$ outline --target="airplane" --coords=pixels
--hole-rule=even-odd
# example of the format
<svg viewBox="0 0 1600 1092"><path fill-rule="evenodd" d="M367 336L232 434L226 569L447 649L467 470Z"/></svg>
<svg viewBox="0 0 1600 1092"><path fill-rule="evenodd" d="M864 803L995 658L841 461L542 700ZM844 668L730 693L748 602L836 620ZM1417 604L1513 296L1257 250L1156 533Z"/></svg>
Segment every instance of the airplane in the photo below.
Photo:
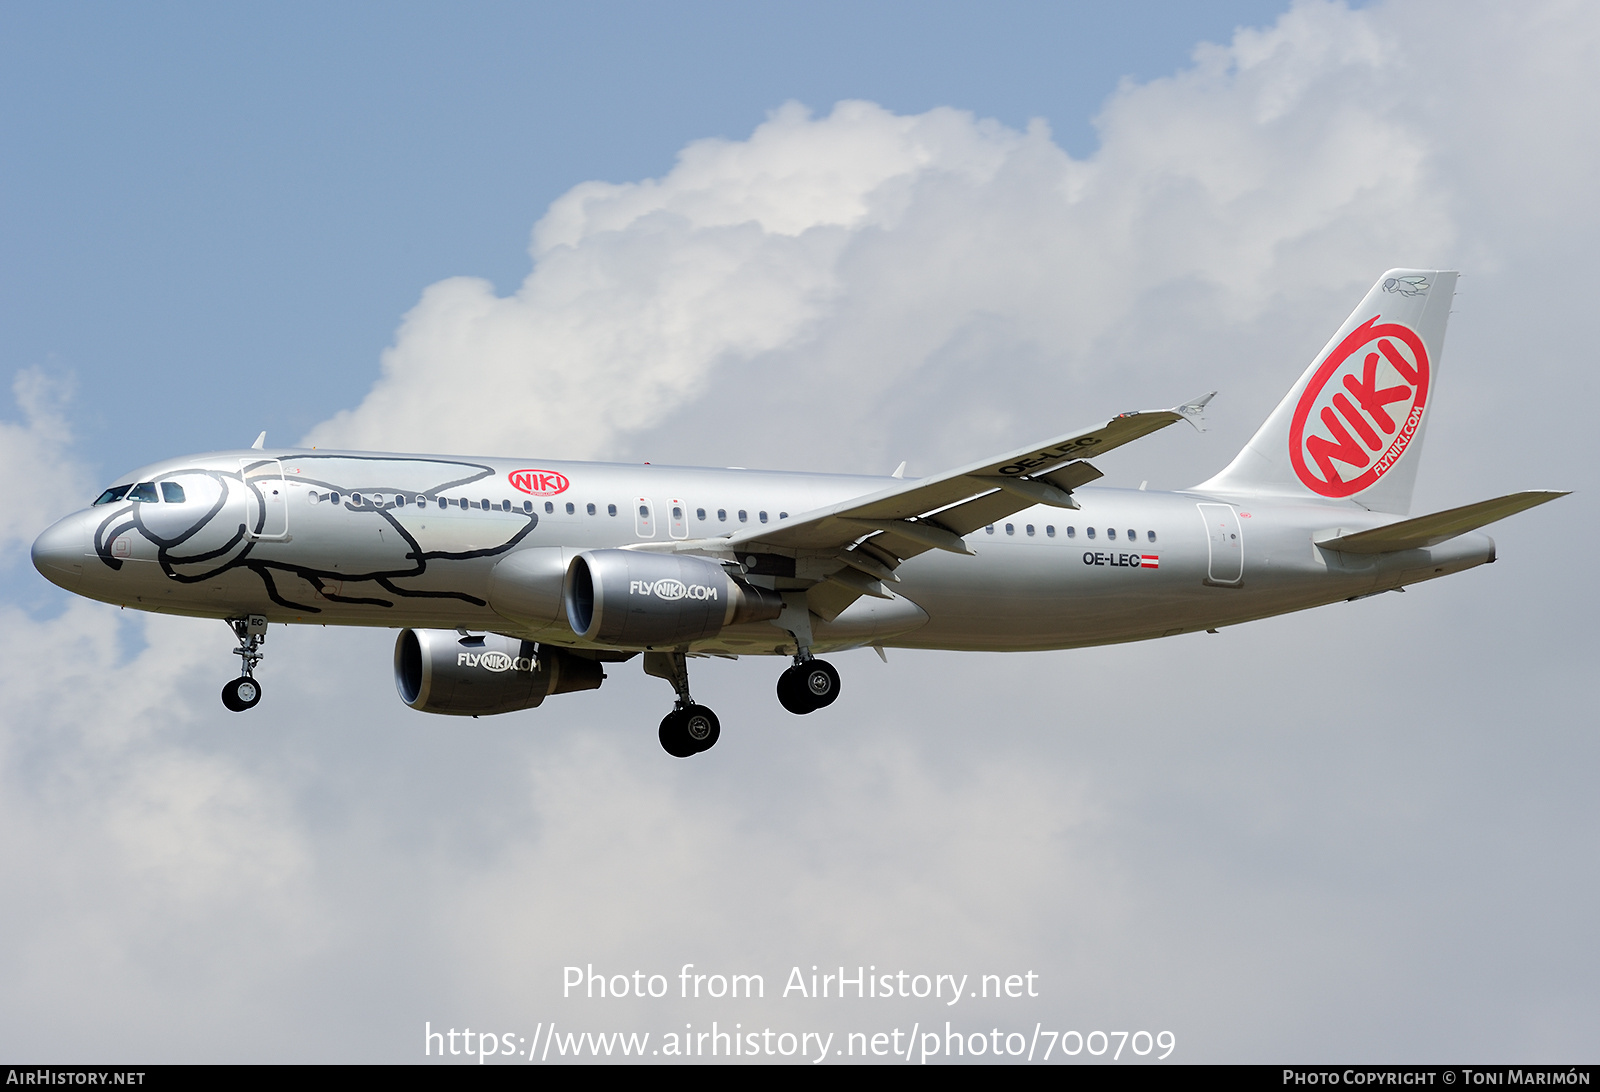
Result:
<svg viewBox="0 0 1600 1092"><path fill-rule="evenodd" d="M263 694L255 673L271 623L397 627L393 674L403 703L423 712L476 717L538 707L549 696L599 688L607 666L642 655L643 670L672 684L676 697L657 734L667 754L684 759L712 748L722 733L717 715L690 695L688 659L705 656L786 656L776 693L785 710L806 715L831 705L840 693L840 673L817 654L872 647L995 651L1063 649L1175 636L1385 592L1495 561L1495 543L1478 528L1566 494L1529 490L1415 518L1407 518L1457 276L1454 271L1386 271L1231 464L1203 483L1170 493L1089 485L1104 475L1090 460L1182 420L1201 428L1209 394L1167 410L1132 412L930 477L877 476L298 449L253 448L177 458L136 470L37 537L31 559L46 579L80 595L138 610L227 620L242 668L221 694L228 710L253 709Z"/></svg>

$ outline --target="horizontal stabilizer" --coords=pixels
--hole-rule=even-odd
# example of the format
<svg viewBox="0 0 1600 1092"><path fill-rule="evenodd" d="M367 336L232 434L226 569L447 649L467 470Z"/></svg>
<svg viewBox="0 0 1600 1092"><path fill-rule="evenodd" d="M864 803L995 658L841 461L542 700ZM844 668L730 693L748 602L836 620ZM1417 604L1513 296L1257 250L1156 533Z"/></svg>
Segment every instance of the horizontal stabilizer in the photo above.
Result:
<svg viewBox="0 0 1600 1092"><path fill-rule="evenodd" d="M1320 547L1346 553L1374 554L1429 547L1567 494L1563 491L1537 490L1520 492L1368 530L1315 541Z"/></svg>

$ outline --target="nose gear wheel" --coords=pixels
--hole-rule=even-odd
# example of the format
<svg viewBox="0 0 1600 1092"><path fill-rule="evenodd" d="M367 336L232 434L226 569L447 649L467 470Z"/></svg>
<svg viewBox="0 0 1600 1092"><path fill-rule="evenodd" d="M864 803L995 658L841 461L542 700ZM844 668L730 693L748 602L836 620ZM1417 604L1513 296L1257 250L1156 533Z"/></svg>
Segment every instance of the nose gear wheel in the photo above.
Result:
<svg viewBox="0 0 1600 1092"><path fill-rule="evenodd" d="M222 702L230 711L241 712L253 708L261 699L261 688L259 683L251 677L242 676L226 684L222 691Z"/></svg>

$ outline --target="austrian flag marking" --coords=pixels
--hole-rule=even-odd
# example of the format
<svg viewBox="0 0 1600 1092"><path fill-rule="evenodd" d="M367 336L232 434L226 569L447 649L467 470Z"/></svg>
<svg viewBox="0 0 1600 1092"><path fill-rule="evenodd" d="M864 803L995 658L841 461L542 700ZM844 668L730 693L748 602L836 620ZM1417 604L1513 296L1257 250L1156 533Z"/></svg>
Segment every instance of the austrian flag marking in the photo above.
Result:
<svg viewBox="0 0 1600 1092"><path fill-rule="evenodd" d="M1150 569L1154 569L1159 568L1159 555L1154 555L1146 554L1140 556L1140 567Z"/></svg>
<svg viewBox="0 0 1600 1092"><path fill-rule="evenodd" d="M570 484L566 476L558 472L538 469L520 469L510 473L507 478L514 489L536 496L552 496L564 492Z"/></svg>
<svg viewBox="0 0 1600 1092"><path fill-rule="evenodd" d="M1291 421L1289 445L1292 464L1299 479L1313 492L1331 498L1349 497L1373 485L1398 461L1418 429L1424 414L1431 371L1426 348L1417 333L1397 323L1380 324L1376 315L1347 336L1325 359L1303 391Z"/></svg>

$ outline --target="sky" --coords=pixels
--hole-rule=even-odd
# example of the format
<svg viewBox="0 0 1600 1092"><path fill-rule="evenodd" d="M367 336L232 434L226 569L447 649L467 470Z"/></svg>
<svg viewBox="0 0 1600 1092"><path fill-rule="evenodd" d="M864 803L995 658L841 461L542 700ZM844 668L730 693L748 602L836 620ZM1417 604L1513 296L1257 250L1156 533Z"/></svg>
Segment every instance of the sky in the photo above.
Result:
<svg viewBox="0 0 1600 1092"><path fill-rule="evenodd" d="M1600 15L1580 4L1411 3L1344 4L343 6L7 5L0 17L0 363L14 395L0 433L14 488L0 527L0 1056L36 1061L422 1061L426 1027L534 1039L550 1026L590 1032L749 1029L837 1034L928 1028L1172 1033L1178 1061L1575 1062L1600 1054L1600 862L1592 700L1596 444L1582 408L1594 402ZM773 700L779 661L696 662L695 691L725 726L715 751L676 763L654 741L668 688L623 664L601 689L469 724L409 711L391 689L391 631L274 630L258 709L241 717L220 706L232 642L221 623L131 615L51 588L26 560L36 533L142 462L251 442L522 456L923 474L1105 418L1219 389L1205 435L1171 428L1100 460L1109 485L1185 488L1225 465L1381 272L1395 266L1462 270L1414 513L1535 487L1575 493L1495 527L1499 563L1397 594L1145 645L1033 654L842 653L843 697L825 713L791 718ZM1037 996L960 1002L783 997L792 968L1036 977ZM667 980L661 999L563 997L565 967ZM682 966L764 977L764 999L680 998Z"/></svg>

